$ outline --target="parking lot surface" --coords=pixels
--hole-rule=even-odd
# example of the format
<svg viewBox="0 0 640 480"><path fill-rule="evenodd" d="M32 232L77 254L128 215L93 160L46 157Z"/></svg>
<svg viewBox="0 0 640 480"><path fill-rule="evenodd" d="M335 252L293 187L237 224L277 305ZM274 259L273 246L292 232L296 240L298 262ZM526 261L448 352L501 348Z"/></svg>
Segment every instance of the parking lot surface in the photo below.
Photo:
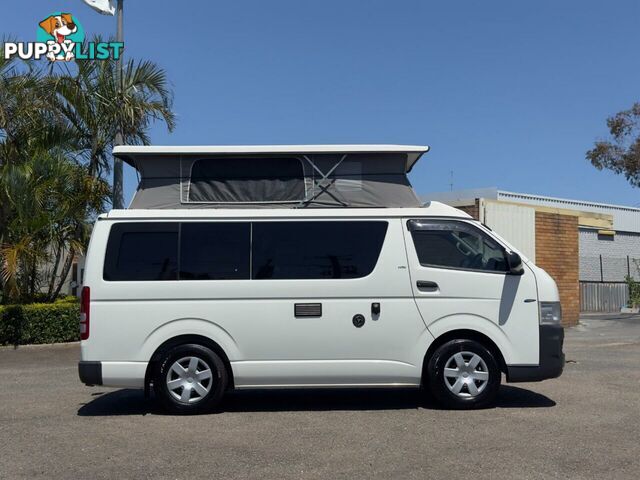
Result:
<svg viewBox="0 0 640 480"><path fill-rule="evenodd" d="M503 385L497 407L478 411L443 411L416 390L337 390L236 392L227 396L219 413L191 417L165 416L140 391L84 387L77 378L78 344L0 349L0 478L98 478L351 479L391 478L414 479L437 478L639 478L640 462L640 316L607 315L583 317L580 326L567 330L565 347L568 363L561 378L540 383Z"/></svg>

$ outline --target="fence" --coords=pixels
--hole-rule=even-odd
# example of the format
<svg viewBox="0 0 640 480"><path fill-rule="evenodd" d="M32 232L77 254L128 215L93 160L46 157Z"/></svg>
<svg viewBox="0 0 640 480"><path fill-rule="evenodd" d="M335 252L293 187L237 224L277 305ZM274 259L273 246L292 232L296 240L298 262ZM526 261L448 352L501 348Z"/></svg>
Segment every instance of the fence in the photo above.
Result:
<svg viewBox="0 0 640 480"><path fill-rule="evenodd" d="M580 310L588 312L619 312L621 308L627 305L629 297L628 292L628 286L624 283L580 282Z"/></svg>
<svg viewBox="0 0 640 480"><path fill-rule="evenodd" d="M640 258L632 257L611 257L600 255L599 256L585 257L581 256L579 259L579 277L581 282L624 282L627 275L640 282Z"/></svg>

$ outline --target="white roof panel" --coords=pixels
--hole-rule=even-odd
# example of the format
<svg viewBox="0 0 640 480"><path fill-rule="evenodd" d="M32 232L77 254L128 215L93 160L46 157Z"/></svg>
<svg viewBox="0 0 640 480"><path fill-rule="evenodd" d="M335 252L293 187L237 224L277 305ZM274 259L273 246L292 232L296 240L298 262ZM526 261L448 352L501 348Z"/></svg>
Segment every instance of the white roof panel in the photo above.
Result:
<svg viewBox="0 0 640 480"><path fill-rule="evenodd" d="M289 209L172 209L138 209L112 210L108 213L100 216L101 218L118 219L132 219L185 218L301 218L368 218L375 217L382 218L432 216L471 218L468 214L460 210L438 202L431 202L423 208L327 208Z"/></svg>
<svg viewBox="0 0 640 480"><path fill-rule="evenodd" d="M200 155L243 154L281 154L358 153L392 153L407 154L408 159L406 169L407 173L422 155L430 150L429 146L379 144L354 144L338 145L255 145L233 146L209 146L205 145L195 146L142 146L124 145L114 147L113 152L114 156L125 159L136 156L151 155Z"/></svg>

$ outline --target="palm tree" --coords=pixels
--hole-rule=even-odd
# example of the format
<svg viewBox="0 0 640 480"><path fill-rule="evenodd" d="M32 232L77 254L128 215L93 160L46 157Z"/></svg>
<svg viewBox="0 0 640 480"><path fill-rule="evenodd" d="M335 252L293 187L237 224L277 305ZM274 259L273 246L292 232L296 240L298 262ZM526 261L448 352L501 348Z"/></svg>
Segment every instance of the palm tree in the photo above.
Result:
<svg viewBox="0 0 640 480"><path fill-rule="evenodd" d="M90 217L101 211L109 192L108 183L89 175L86 167L71 160L61 152L54 150L37 155L12 172L11 178L6 179L5 186L10 193L12 212L5 241L0 249L0 255L4 260L2 275L5 282L5 295L12 300L30 300L43 294L42 299L50 302L57 297L68 274L75 255L84 251L90 229Z"/></svg>
<svg viewBox="0 0 640 480"><path fill-rule="evenodd" d="M43 70L34 63L18 61L14 59L6 60L4 56L4 44L2 44L0 59L0 244L2 244L8 219L10 202L8 186L14 177L25 169L25 164L42 153L54 147L69 150L77 149L74 133L61 119L60 115L51 106L51 96L43 79Z"/></svg>
<svg viewBox="0 0 640 480"><path fill-rule="evenodd" d="M38 296L50 301L57 297L67 277L74 257L83 252L87 244L92 219L103 210L109 194L109 187L103 176L110 170L111 153L116 133L121 130L125 143L149 144L148 130L154 121L163 121L171 132L175 125L175 116L171 110L173 96L164 71L152 62L130 60L125 66L121 84L116 74L116 63L112 60L79 60L73 72L67 64L61 72L59 63L48 68L36 62L5 60L3 54L0 58L0 283L1 301L31 301Z"/></svg>
<svg viewBox="0 0 640 480"><path fill-rule="evenodd" d="M3 299L9 295L17 295L18 287L17 267L12 273L13 265L23 264L27 270L32 271L37 255L33 250L31 242L24 229L15 224L18 213L17 205L26 206L29 202L27 194L15 187L30 173L29 161L40 148L45 137L47 120L50 115L44 107L41 97L34 92L39 91L41 77L33 64L7 60L1 54L0 59L0 249L0 285L4 294ZM13 250L9 251L9 246L13 246Z"/></svg>
<svg viewBox="0 0 640 480"><path fill-rule="evenodd" d="M87 162L91 173L98 176L110 171L111 155L117 132L122 132L124 144L149 144L148 130L153 122L160 121L165 123L170 132L174 129L176 120L172 108L173 96L164 70L151 61L140 61L130 60L123 66L122 89L118 81L116 62L112 59L102 60L76 60L77 70L75 74L68 71L61 75L56 75L49 79L52 84L51 90L57 92L57 107L75 131L81 147L80 151ZM103 40L97 36L93 41L98 43Z"/></svg>

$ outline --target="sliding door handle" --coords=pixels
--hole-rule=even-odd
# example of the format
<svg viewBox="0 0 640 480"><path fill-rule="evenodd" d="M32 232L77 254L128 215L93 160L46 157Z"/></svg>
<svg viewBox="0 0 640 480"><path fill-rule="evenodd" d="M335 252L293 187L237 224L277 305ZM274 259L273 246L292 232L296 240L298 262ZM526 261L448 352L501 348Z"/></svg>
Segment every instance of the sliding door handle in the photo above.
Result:
<svg viewBox="0 0 640 480"><path fill-rule="evenodd" d="M430 281L424 281L420 280L416 282L416 285L419 290L434 291L438 290L438 285L436 282Z"/></svg>

